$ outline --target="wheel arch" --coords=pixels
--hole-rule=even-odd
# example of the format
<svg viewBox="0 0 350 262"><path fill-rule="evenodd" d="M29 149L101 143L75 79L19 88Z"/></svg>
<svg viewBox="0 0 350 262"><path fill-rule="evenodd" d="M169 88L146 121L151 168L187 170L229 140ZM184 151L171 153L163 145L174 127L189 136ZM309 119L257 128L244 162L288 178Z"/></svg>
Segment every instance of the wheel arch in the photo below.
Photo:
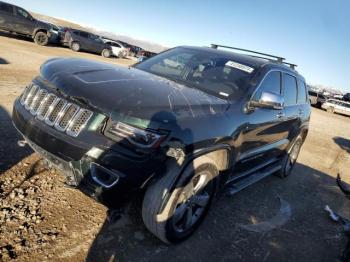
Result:
<svg viewBox="0 0 350 262"><path fill-rule="evenodd" d="M38 32L42 32L46 34L48 34L48 30L46 29L40 28L36 28L33 33L32 37L34 38L35 36Z"/></svg>
<svg viewBox="0 0 350 262"><path fill-rule="evenodd" d="M174 190L176 190L176 186L181 178L183 183L188 182L192 177L193 171L201 165L205 164L209 164L214 166L218 171L218 176L220 180L220 172L225 171L230 169L232 165L231 160L231 155L232 149L230 145L224 144L221 145L216 145L209 148L203 149L188 156L186 161L180 166L174 158L168 160L166 164L166 170L163 174L156 176L151 179L147 183L144 187L147 187L158 179L162 176L172 176L172 184L168 192L165 192L165 199L169 198ZM163 206L160 211L160 213L167 207Z"/></svg>

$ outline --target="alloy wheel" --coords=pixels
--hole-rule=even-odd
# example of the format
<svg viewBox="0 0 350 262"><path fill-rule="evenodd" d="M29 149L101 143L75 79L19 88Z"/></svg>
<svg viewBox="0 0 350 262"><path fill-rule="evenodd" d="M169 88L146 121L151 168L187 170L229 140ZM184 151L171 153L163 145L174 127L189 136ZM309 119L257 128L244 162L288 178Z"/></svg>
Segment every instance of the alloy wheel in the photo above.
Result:
<svg viewBox="0 0 350 262"><path fill-rule="evenodd" d="M199 174L194 176L190 182L186 185L181 193L176 205L172 220L173 227L175 231L181 233L190 230L200 219L204 214L210 202L211 197L214 191L213 183L210 179L210 174L204 171Z"/></svg>

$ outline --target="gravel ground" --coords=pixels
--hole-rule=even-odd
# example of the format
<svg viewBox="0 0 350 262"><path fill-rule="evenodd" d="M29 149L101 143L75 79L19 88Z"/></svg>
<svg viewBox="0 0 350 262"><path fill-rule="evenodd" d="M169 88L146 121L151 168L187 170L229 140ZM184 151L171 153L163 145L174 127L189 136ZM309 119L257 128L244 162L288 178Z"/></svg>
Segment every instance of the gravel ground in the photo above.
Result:
<svg viewBox="0 0 350 262"><path fill-rule="evenodd" d="M65 187L63 181L63 176L55 171L46 169L38 155L29 148L19 146L17 142L20 138L11 123L10 115L13 102L23 89L24 85L37 74L41 63L49 58L57 56L77 56L126 65L132 62L124 59L105 59L96 55L72 52L68 49L56 47L39 47L29 41L4 36L0 36L0 221L0 261L87 261L264 261L337 261L345 244L341 227L329 220L323 208L327 204L343 215L350 217L350 202L346 201L335 185L335 177L338 172L350 183L350 122L348 117L332 115L317 109L313 109L309 135L303 147L292 176L284 180L271 176L232 197L223 196L216 202L204 223L192 237L183 243L173 246L164 245L149 233L143 225L139 210L140 201L133 201L118 221L112 223L107 221L106 214L107 208L87 197L77 190Z"/></svg>

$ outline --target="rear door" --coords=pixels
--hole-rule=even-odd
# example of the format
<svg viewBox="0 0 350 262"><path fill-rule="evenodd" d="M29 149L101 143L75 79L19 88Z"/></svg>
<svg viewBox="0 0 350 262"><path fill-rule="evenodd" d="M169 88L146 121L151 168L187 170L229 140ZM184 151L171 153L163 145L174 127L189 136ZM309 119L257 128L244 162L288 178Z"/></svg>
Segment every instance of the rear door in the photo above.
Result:
<svg viewBox="0 0 350 262"><path fill-rule="evenodd" d="M299 79L298 77L298 97L297 102L299 107L298 111L300 119L302 123L300 124L305 124L309 121L309 117L311 112L310 104L310 100L308 97L307 87L303 79Z"/></svg>
<svg viewBox="0 0 350 262"><path fill-rule="evenodd" d="M91 47L89 42L90 42L88 38L89 36L90 35L86 32L80 31L76 33L78 36L77 38L79 42L82 49L89 51L91 51Z"/></svg>
<svg viewBox="0 0 350 262"><path fill-rule="evenodd" d="M25 10L19 7L15 7L15 11L14 22L15 31L19 33L28 35L32 35L34 31L36 22L35 21L29 13Z"/></svg>
<svg viewBox="0 0 350 262"><path fill-rule="evenodd" d="M13 31L14 27L13 26L14 12L14 8L12 5L5 3L1 3L0 1L0 28L7 31Z"/></svg>
<svg viewBox="0 0 350 262"><path fill-rule="evenodd" d="M297 104L298 94L297 79L294 75L287 73L283 73L283 93L285 106L284 111L285 116L284 117L285 123L288 127L288 140L291 141L298 135L300 131L301 121L301 107Z"/></svg>

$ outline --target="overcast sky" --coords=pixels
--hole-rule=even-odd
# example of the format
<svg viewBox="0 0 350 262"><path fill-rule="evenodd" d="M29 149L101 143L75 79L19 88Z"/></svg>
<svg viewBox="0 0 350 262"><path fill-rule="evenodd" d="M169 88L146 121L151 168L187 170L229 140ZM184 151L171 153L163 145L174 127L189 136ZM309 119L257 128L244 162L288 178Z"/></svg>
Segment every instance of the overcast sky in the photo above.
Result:
<svg viewBox="0 0 350 262"><path fill-rule="evenodd" d="M298 71L303 74L309 83L331 86L350 92L350 82L347 77L350 72L350 67L348 63L350 59L350 0L317 1L297 0L291 1L249 0L218 0L214 1L204 0L176 0L171 1L161 0L136 1L128 0L107 0L103 1L83 0L49 0L45 1L29 0L14 0L9 1L32 11L47 15L61 18L125 35L155 42L170 47L178 45L196 45L201 46L216 43L261 51L286 57L288 61L298 64Z"/></svg>

